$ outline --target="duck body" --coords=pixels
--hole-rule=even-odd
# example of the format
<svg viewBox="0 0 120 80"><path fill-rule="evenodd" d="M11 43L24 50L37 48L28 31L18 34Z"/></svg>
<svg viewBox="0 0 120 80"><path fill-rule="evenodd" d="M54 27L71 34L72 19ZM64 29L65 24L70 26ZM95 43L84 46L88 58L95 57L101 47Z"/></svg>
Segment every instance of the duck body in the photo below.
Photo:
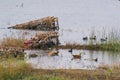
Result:
<svg viewBox="0 0 120 80"><path fill-rule="evenodd" d="M51 56L58 56L59 51L51 51L51 53L50 51L48 55Z"/></svg>
<svg viewBox="0 0 120 80"><path fill-rule="evenodd" d="M94 59L92 60L96 62L98 61L98 58L96 58Z"/></svg>
<svg viewBox="0 0 120 80"><path fill-rule="evenodd" d="M31 54L30 53L29 58L34 58L38 56L37 54Z"/></svg>
<svg viewBox="0 0 120 80"><path fill-rule="evenodd" d="M67 51L72 53L73 52L72 47L70 50Z"/></svg>
<svg viewBox="0 0 120 80"><path fill-rule="evenodd" d="M101 38L101 40L100 38L101 42L107 41L107 36L106 38Z"/></svg>
<svg viewBox="0 0 120 80"><path fill-rule="evenodd" d="M77 55L72 55L74 59L80 59L81 58L81 54Z"/></svg>
<svg viewBox="0 0 120 80"><path fill-rule="evenodd" d="M96 40L96 36L92 36L94 37L90 37L90 40Z"/></svg>
<svg viewBox="0 0 120 80"><path fill-rule="evenodd" d="M86 37L83 37L83 40L88 40L88 39L87 35Z"/></svg>
<svg viewBox="0 0 120 80"><path fill-rule="evenodd" d="M72 54L73 57L72 60L75 59L81 59L81 54Z"/></svg>

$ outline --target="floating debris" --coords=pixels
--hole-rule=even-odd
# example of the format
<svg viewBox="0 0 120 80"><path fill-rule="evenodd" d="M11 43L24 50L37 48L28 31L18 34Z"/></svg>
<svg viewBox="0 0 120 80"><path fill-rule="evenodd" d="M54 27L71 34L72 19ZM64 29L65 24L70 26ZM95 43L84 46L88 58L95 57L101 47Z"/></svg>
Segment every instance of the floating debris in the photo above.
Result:
<svg viewBox="0 0 120 80"><path fill-rule="evenodd" d="M16 26L8 27L9 30L10 28L17 29L23 29L36 30L50 31L52 31L59 30L58 17L51 16L53 17L49 16L49 17L42 18L37 20L35 20L28 22L20 24L14 25Z"/></svg>

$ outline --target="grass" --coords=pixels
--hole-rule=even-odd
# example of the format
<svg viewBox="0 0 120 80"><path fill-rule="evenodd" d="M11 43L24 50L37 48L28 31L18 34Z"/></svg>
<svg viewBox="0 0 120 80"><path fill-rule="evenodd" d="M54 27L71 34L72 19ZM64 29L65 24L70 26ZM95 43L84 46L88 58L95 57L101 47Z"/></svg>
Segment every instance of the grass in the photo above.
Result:
<svg viewBox="0 0 120 80"><path fill-rule="evenodd" d="M5 59L0 62L0 80L62 80L62 79L52 76L53 75L46 74L46 72L48 73L49 73L49 70L48 72L47 71L47 70L45 71L40 70L38 71L39 70L34 70L31 66L31 65L24 63L26 62L22 60L18 60L16 59L13 58L9 59Z"/></svg>
<svg viewBox="0 0 120 80"><path fill-rule="evenodd" d="M118 51L120 51L120 39L119 30L112 29L108 34L108 39L107 43L103 44L101 44L101 48L104 50Z"/></svg>
<svg viewBox="0 0 120 80"><path fill-rule="evenodd" d="M68 43L64 45L55 46L60 49L71 49L69 48L77 49L81 49L94 50L100 50L100 45L84 45L73 43L74 44Z"/></svg>
<svg viewBox="0 0 120 80"><path fill-rule="evenodd" d="M1 61L0 64L0 79L3 80L12 80L23 79L25 75L26 76L31 70L31 67L24 62L24 61L13 59L5 59Z"/></svg>
<svg viewBox="0 0 120 80"><path fill-rule="evenodd" d="M9 59L5 59L1 61L0 62L0 79L3 80L119 80L120 78L120 68L119 66L111 68L104 69L90 70L71 69L65 70L67 69L50 70L46 69L47 70L43 69L33 69L31 66L31 65L25 63L25 61L21 60L17 60L13 58Z"/></svg>
<svg viewBox="0 0 120 80"><path fill-rule="evenodd" d="M0 42L2 47L22 47L23 49L24 45L24 41L26 40L25 35L26 32L22 33L24 32L20 31L19 32L15 34L13 33L9 36L5 36Z"/></svg>
<svg viewBox="0 0 120 80"><path fill-rule="evenodd" d="M24 39L19 39L11 37L6 37L8 38L4 38L1 42L1 46L6 47L24 47Z"/></svg>

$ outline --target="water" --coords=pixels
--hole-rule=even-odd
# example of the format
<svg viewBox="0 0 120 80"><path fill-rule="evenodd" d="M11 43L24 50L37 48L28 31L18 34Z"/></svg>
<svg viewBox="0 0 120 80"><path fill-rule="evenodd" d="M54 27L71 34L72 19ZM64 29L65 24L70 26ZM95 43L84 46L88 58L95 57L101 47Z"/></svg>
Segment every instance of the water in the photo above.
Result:
<svg viewBox="0 0 120 80"><path fill-rule="evenodd" d="M49 51L47 50L27 50L27 63L31 63L34 68L36 68L41 69L39 68L46 69L95 69L101 66L106 65L110 66L111 65L115 65L119 63L120 61L120 53L114 52L98 51L81 50L73 50L73 54L77 54L81 53L81 57L82 55L81 59L72 59L73 57L71 53L67 51L69 50L66 49L61 49L60 48L59 53L58 55L60 56L48 56ZM36 54L39 56L37 57L32 58L28 57L31 54ZM93 60L96 59L97 57L98 61Z"/></svg>
<svg viewBox="0 0 120 80"><path fill-rule="evenodd" d="M60 29L59 34L60 32L60 36L59 38L62 44L69 43L85 43L82 41L82 37L85 36L90 36L91 32L95 31L95 35L97 35L97 37L101 37L102 35L107 36L107 33L113 28L118 30L120 27L120 9L120 2L117 0L89 0L91 1L85 0L51 0L33 0L7 0L9 1L0 0L0 28L3 28L1 29L0 30L0 37L4 37L3 36L2 34L7 35L9 35L9 30L3 29L10 26L20 23L26 22L32 20L37 19L48 16L57 16L59 19ZM103 33L104 31L104 35Z"/></svg>
<svg viewBox="0 0 120 80"><path fill-rule="evenodd" d="M95 42L99 42L101 37L106 37L112 29L116 30L118 30L114 32L119 32L120 26L120 1L116 0L70 0L10 0L4 1L6 0L0 0L0 39L2 39L5 37L11 36L20 37L24 37L21 35L25 33L23 32L27 32L30 34L26 35L23 35L27 38L29 38L32 36L36 33L36 31L20 30L8 30L7 27L13 26L13 25L26 22L32 20L37 19L48 16L57 16L59 19L59 24L60 28L59 33L59 39L61 44L71 43L88 44L89 42L84 41L81 39L85 36L89 36L88 37L94 32L94 36L95 34L97 37L97 41ZM98 66L100 64L99 61L102 61L102 57L103 58L105 57L107 59L103 59L103 61L104 62L109 64L111 61L117 62L116 58L119 56L114 56L115 60L111 58L113 58L113 56L110 57L110 55L118 55L113 53L107 52L106 52L103 54L102 50L101 52L94 52L93 50L93 53L91 53L92 56L96 55L95 57L101 58L100 59L97 63L95 62L89 62L88 60L84 60L76 62L77 61L71 61L71 56L69 53L67 54L68 58L58 57L51 58L46 56L42 58L38 58L32 59L34 63L35 61L33 60L40 59L44 59L41 61L46 61L46 58L49 58L49 65L54 61L54 59L59 61L56 63L54 63L55 65L60 64L60 66L54 68L63 68L61 67L70 68L83 68L81 64L84 63L84 65L90 64L97 64L94 66ZM66 50L60 50L61 54L64 53L66 53ZM48 64L43 64L46 68L49 66L46 66ZM90 54L90 52L88 51L86 51L84 52ZM90 58L90 56L89 56L86 58ZM69 65L71 66L66 66Z"/></svg>

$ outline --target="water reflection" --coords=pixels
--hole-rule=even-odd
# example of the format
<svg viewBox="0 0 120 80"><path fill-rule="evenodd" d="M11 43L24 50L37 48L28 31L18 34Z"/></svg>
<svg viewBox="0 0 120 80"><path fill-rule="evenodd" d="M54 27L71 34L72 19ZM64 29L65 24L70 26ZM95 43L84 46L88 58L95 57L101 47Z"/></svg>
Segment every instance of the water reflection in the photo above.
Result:
<svg viewBox="0 0 120 80"><path fill-rule="evenodd" d="M35 58L27 58L27 63L31 63L32 64L34 68L50 69L94 69L98 67L103 64L107 65L111 65L117 63L119 63L120 61L119 56L120 58L120 54L116 52L117 53L112 52L100 51L96 51L80 50L73 50L73 54L77 54L83 52L85 52L85 54L81 54L82 58L81 56L81 59L74 59L72 60L73 55L72 57L71 53L69 53L67 49L62 50L61 48L59 51L59 56L48 56L49 50L26 50L27 54L27 55L32 54L36 54L39 56ZM93 60L96 58L99 60L97 61Z"/></svg>

